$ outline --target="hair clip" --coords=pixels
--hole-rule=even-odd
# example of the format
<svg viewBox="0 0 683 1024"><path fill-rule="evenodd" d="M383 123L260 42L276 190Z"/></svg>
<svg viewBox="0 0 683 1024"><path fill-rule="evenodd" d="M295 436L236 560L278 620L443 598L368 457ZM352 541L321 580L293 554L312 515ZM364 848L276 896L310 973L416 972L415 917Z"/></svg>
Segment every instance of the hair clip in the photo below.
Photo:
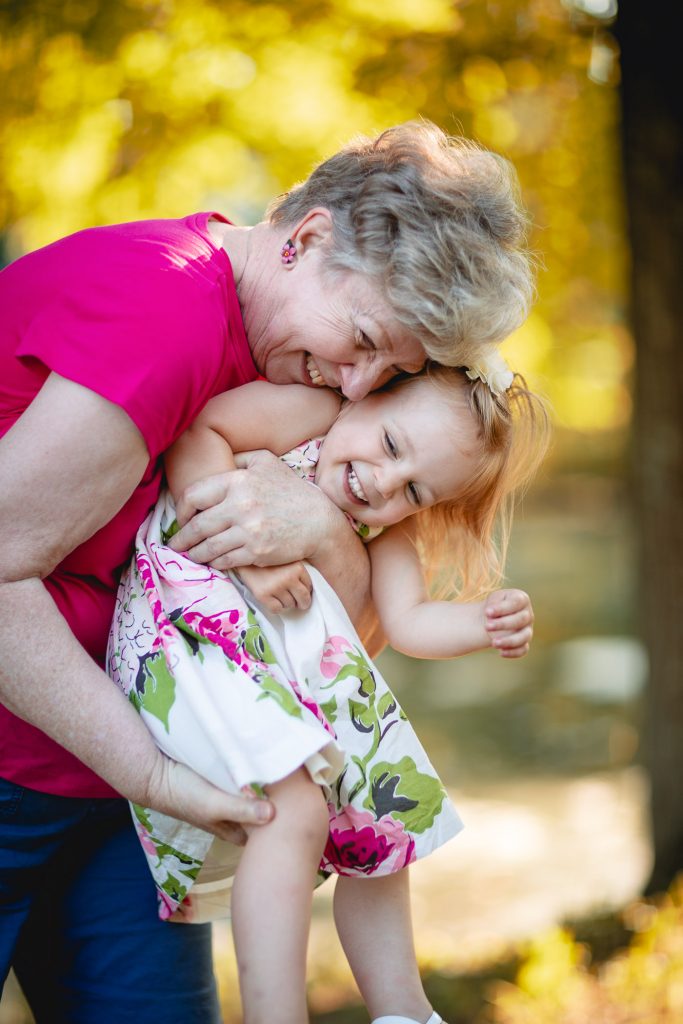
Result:
<svg viewBox="0 0 683 1024"><path fill-rule="evenodd" d="M492 352L481 355L475 363L465 368L467 377L474 381L480 379L487 384L492 393L497 396L508 390L514 380L514 374L497 349Z"/></svg>

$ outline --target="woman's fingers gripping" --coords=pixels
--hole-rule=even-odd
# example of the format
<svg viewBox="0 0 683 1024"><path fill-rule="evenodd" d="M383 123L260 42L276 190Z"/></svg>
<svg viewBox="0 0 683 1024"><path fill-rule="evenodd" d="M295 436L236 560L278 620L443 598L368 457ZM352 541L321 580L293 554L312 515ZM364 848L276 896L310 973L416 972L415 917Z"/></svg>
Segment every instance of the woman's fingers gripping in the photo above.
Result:
<svg viewBox="0 0 683 1024"><path fill-rule="evenodd" d="M151 794L150 805L240 846L246 841L246 835L242 825L253 825L266 824L275 815L271 802L247 796L228 794L199 776L186 765L164 758L162 775L158 780L158 791Z"/></svg>

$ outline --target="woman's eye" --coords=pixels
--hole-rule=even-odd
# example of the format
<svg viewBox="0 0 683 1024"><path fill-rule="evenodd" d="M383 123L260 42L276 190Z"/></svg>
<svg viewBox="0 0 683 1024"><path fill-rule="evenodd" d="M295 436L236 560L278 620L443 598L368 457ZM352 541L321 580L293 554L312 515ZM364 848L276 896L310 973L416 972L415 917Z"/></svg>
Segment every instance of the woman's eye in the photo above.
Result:
<svg viewBox="0 0 683 1024"><path fill-rule="evenodd" d="M370 337L363 331L359 330L357 335L357 339L360 346L370 351L376 351L376 346Z"/></svg>
<svg viewBox="0 0 683 1024"><path fill-rule="evenodd" d="M389 434L385 432L385 442L386 448L389 454L394 458L396 458L398 454L398 450L392 438Z"/></svg>

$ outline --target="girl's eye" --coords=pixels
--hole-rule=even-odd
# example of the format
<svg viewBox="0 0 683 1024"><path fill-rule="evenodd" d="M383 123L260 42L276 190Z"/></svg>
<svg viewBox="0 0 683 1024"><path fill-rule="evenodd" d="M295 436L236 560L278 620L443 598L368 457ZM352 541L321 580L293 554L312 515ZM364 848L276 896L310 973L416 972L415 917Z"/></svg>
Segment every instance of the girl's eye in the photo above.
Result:
<svg viewBox="0 0 683 1024"><path fill-rule="evenodd" d="M412 482L408 484L408 490L410 495L410 499L414 504L419 505L421 504L421 500L419 491L416 485Z"/></svg>
<svg viewBox="0 0 683 1024"><path fill-rule="evenodd" d="M385 441L385 445L388 452L392 458L396 458L398 455L398 450L393 440L389 434L386 431L384 435Z"/></svg>

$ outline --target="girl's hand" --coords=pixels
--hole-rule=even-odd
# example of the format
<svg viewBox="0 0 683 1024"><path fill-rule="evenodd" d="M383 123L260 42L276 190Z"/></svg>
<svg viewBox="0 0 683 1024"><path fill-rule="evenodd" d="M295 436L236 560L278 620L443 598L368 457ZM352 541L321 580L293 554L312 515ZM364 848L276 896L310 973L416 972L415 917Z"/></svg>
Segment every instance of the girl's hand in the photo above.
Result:
<svg viewBox="0 0 683 1024"><path fill-rule="evenodd" d="M484 612L485 626L492 645L504 658L520 658L528 653L533 633L534 616L530 598L524 591L512 589L494 591L484 602Z"/></svg>
<svg viewBox="0 0 683 1024"><path fill-rule="evenodd" d="M253 566L239 568L238 574L255 598L270 611L278 614L289 609L307 610L310 606L312 586L311 578L303 562L299 561L280 566L258 567Z"/></svg>

